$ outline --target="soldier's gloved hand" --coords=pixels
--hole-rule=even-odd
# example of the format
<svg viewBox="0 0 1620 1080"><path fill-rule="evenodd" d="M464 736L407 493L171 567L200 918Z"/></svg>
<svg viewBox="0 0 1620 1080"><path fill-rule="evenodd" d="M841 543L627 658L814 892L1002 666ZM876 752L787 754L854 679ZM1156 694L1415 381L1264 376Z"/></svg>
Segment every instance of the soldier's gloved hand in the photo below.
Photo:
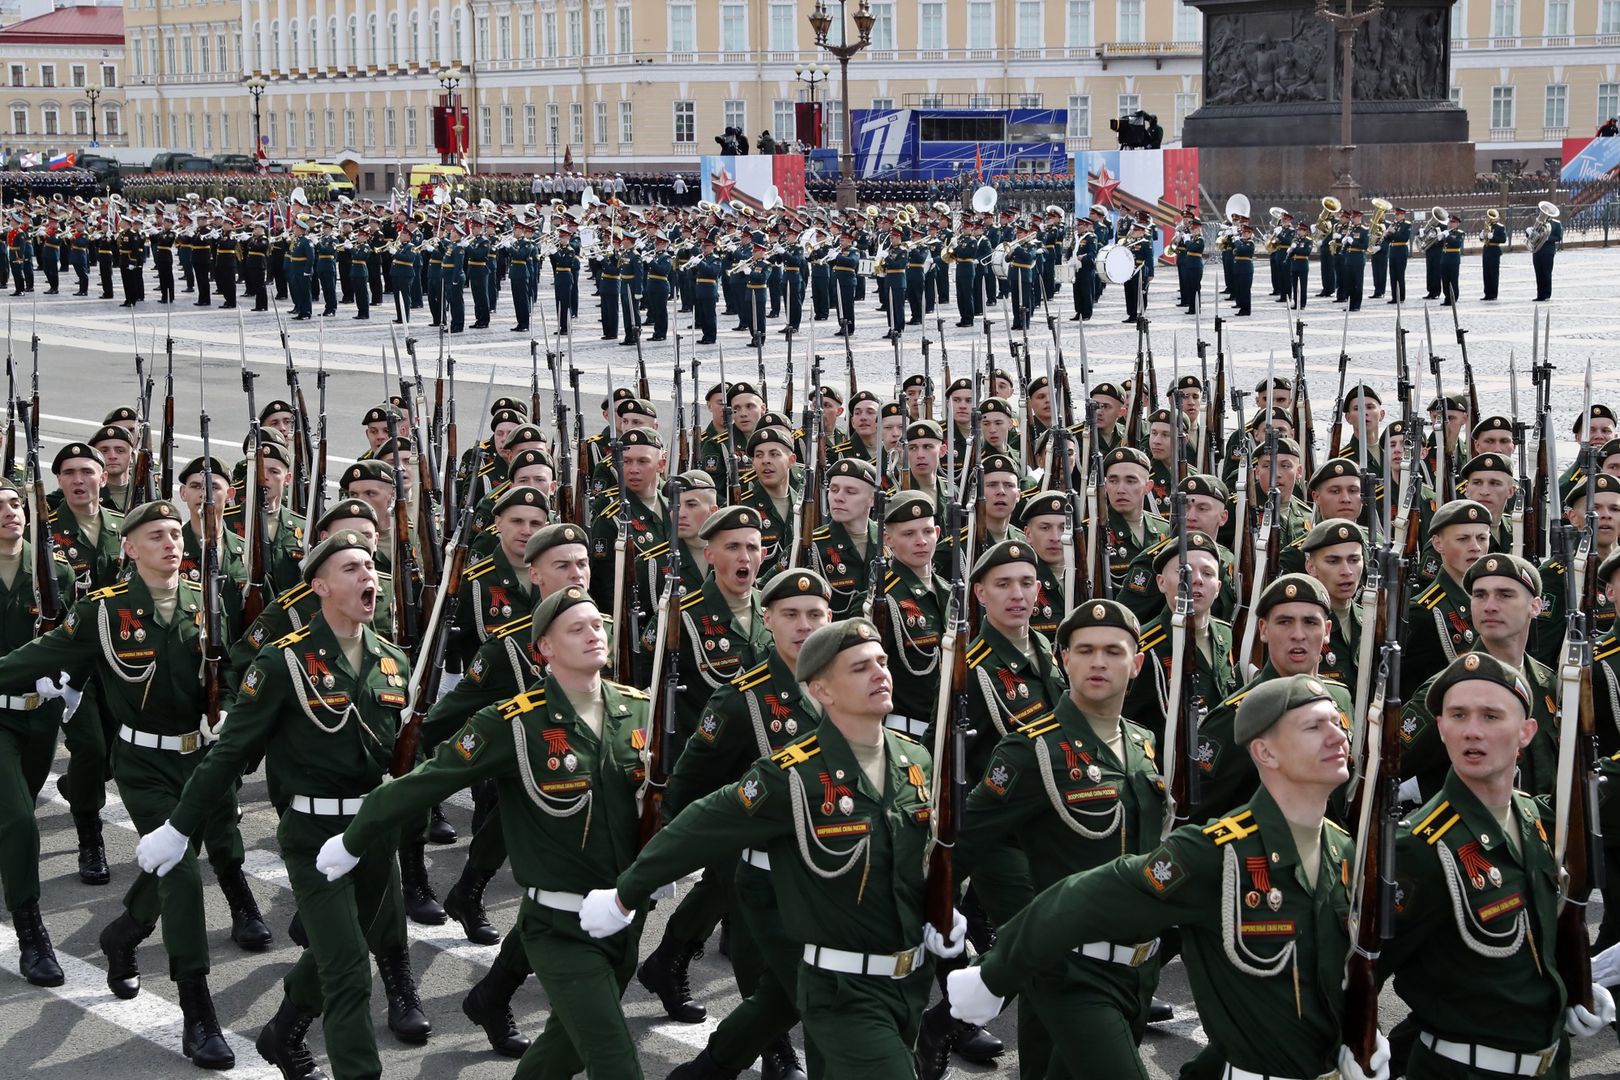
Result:
<svg viewBox="0 0 1620 1080"><path fill-rule="evenodd" d="M221 709L218 713L218 722L210 726L206 713L200 718L199 733L204 745L211 745L219 739L228 715L226 710Z"/></svg>
<svg viewBox="0 0 1620 1080"><path fill-rule="evenodd" d="M1352 1050L1347 1046L1340 1045L1338 1061L1340 1080L1388 1080L1391 1054L1389 1042L1382 1032L1377 1032L1376 1037L1376 1046L1370 1062L1372 1072L1362 1069Z"/></svg>
<svg viewBox="0 0 1620 1080"><path fill-rule="evenodd" d="M626 910L619 901L616 889L595 889L586 894L579 913L580 923L583 930L593 938L606 938L628 927L634 919L635 912Z"/></svg>
<svg viewBox="0 0 1620 1080"><path fill-rule="evenodd" d="M67 680L65 674L61 674L55 677L49 676L43 676L36 680L35 686L37 694L43 699L54 699L63 697L65 692ZM57 679L61 679L61 685L58 685Z"/></svg>
<svg viewBox="0 0 1620 1080"><path fill-rule="evenodd" d="M161 826L142 837L137 846L137 861L142 870L162 877L167 875L184 857L188 847L188 839L165 821Z"/></svg>
<svg viewBox="0 0 1620 1080"><path fill-rule="evenodd" d="M945 959L950 959L961 955L965 948L965 936L967 928L967 920L960 911L953 909L952 925L949 940L940 934L932 924L925 924L923 938L924 949L936 956Z"/></svg>
<svg viewBox="0 0 1620 1080"><path fill-rule="evenodd" d="M329 882L334 882L354 869L359 861L359 857L350 853L343 843L343 837L341 833L331 837L323 844L316 857L315 866L318 871L324 874Z"/></svg>
<svg viewBox="0 0 1620 1080"><path fill-rule="evenodd" d="M1591 975L1594 983L1605 986L1620 984L1620 944L1616 944L1602 951L1591 959Z"/></svg>
<svg viewBox="0 0 1620 1080"><path fill-rule="evenodd" d="M1590 1011L1579 1005L1572 1005L1566 1012L1566 1031L1573 1037L1586 1038L1599 1033L1613 1023L1616 1017L1615 1003L1609 991L1595 982L1592 987L1594 1011Z"/></svg>
<svg viewBox="0 0 1620 1080"><path fill-rule="evenodd" d="M950 1003L950 1013L954 1018L978 1025L987 1024L999 1014L1005 1003L1005 999L992 993L983 981L981 968L975 965L950 972L947 978L947 993Z"/></svg>

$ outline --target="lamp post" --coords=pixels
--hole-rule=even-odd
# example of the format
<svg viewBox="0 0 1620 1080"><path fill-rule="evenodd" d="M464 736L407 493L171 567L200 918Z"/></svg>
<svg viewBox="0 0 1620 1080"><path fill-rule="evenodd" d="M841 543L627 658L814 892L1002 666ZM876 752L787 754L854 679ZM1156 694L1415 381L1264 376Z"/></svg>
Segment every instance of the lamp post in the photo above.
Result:
<svg viewBox="0 0 1620 1080"><path fill-rule="evenodd" d="M867 0L861 0L854 16L859 40L848 42L845 26L846 0L838 0L840 11L838 19L840 33L838 44L829 43L828 36L833 21L824 0L818 0L809 18L817 46L824 49L839 60L841 71L841 110L844 128L840 152L840 176L836 200L839 208L853 208L856 203L856 189L851 142L848 77L849 60L870 44L872 27L875 20Z"/></svg>
<svg viewBox="0 0 1620 1080"><path fill-rule="evenodd" d="M93 148L98 147L97 134L96 107L102 91L98 88L90 87L85 90L85 95L89 102L89 108L91 135L89 146Z"/></svg>
<svg viewBox="0 0 1620 1080"><path fill-rule="evenodd" d="M460 120L455 91L463 74L458 66L451 66L443 69L437 73L437 78L446 93L447 115L451 137L451 150L448 160L442 161L443 164L453 164L461 155Z"/></svg>
<svg viewBox="0 0 1620 1080"><path fill-rule="evenodd" d="M807 65L795 65L795 80L807 83L809 90L809 102L815 112L817 86L827 83L830 76L830 67L825 64L813 64ZM819 121L816 132L816 140L809 148L817 148L821 145Z"/></svg>
<svg viewBox="0 0 1620 1080"><path fill-rule="evenodd" d="M1358 0L1342 0L1342 7L1335 9L1331 0L1316 0L1316 15L1334 28L1339 38L1341 78L1340 97L1340 143L1337 149L1338 161L1334 190L1344 209L1351 209L1359 202L1360 186L1352 176L1352 161L1356 148L1352 140L1353 90L1353 45L1356 32L1365 23L1377 16L1383 8L1383 0L1364 0L1366 6L1357 9Z"/></svg>
<svg viewBox="0 0 1620 1080"><path fill-rule="evenodd" d="M253 98L254 144L254 157L256 168L261 172L265 172L265 159L262 152L261 117L261 100L268 84L264 78L256 74L245 81L246 88Z"/></svg>

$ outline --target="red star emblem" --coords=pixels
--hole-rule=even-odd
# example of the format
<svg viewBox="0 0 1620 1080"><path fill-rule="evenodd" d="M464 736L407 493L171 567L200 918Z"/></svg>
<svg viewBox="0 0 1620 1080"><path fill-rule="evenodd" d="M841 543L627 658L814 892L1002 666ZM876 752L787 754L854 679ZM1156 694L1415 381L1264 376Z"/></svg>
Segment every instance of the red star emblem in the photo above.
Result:
<svg viewBox="0 0 1620 1080"><path fill-rule="evenodd" d="M732 198L736 183L729 175L728 171L722 166L719 174L711 177L715 198L715 202L723 206Z"/></svg>
<svg viewBox="0 0 1620 1080"><path fill-rule="evenodd" d="M1088 185L1091 192L1094 205L1105 206L1113 206L1113 196L1116 189L1120 186L1120 182L1112 177L1104 164L1095 178L1088 177Z"/></svg>

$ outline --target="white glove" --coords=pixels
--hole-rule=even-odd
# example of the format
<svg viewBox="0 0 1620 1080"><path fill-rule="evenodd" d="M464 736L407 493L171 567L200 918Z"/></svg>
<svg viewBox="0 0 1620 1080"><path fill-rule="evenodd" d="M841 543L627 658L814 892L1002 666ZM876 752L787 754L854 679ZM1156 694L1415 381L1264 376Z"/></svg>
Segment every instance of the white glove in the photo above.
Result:
<svg viewBox="0 0 1620 1080"><path fill-rule="evenodd" d="M350 853L343 843L343 835L339 833L331 837L323 844L316 857L315 866L318 871L324 874L329 882L334 882L354 869L359 861L359 857Z"/></svg>
<svg viewBox="0 0 1620 1080"><path fill-rule="evenodd" d="M205 713L201 718L199 725L199 733L204 745L211 745L219 739L227 718L227 711L222 709L218 714L218 722L211 726L208 721Z"/></svg>
<svg viewBox="0 0 1620 1080"><path fill-rule="evenodd" d="M950 1004L950 1013L954 1018L978 1025L987 1024L997 1016L1005 1003L1005 999L992 993L984 983L981 970L976 964L948 973L946 991Z"/></svg>
<svg viewBox="0 0 1620 1080"><path fill-rule="evenodd" d="M931 923L924 925L923 942L925 950L942 959L950 959L961 955L965 948L965 936L967 928L967 921L961 912L953 909L952 925L949 940L945 939Z"/></svg>
<svg viewBox="0 0 1620 1080"><path fill-rule="evenodd" d="M1338 1062L1339 1074L1342 1080L1388 1080L1391 1054L1389 1042L1382 1032L1377 1032L1375 1049L1370 1062L1373 1071L1369 1073L1362 1069L1353 1052L1348 1046L1341 1045L1339 1049Z"/></svg>
<svg viewBox="0 0 1620 1080"><path fill-rule="evenodd" d="M1592 988L1595 1013L1579 1005L1573 1005L1566 1010L1566 1030L1572 1037L1585 1038L1598 1034L1615 1021L1617 1008L1609 991L1601 985L1594 983Z"/></svg>
<svg viewBox="0 0 1620 1080"><path fill-rule="evenodd" d="M1414 776L1402 782L1399 786L1397 792L1397 801L1404 803L1418 803L1422 802L1421 790L1417 780Z"/></svg>
<svg viewBox="0 0 1620 1080"><path fill-rule="evenodd" d="M1591 975L1594 983L1605 986L1620 984L1620 944L1616 944L1602 951L1591 959Z"/></svg>
<svg viewBox="0 0 1620 1080"><path fill-rule="evenodd" d="M678 894L678 882L670 882L655 889L650 895L650 899L654 901L663 900L673 900L677 898Z"/></svg>
<svg viewBox="0 0 1620 1080"><path fill-rule="evenodd" d="M625 913L618 899L616 889L594 889L585 895L579 914L581 928L592 938L605 938L617 933L630 925L636 912Z"/></svg>
<svg viewBox="0 0 1620 1080"><path fill-rule="evenodd" d="M36 693L43 699L54 699L63 697L67 681L65 674L54 677L48 676L41 676L35 683ZM61 679L61 685L58 685L57 679Z"/></svg>
<svg viewBox="0 0 1620 1080"><path fill-rule="evenodd" d="M440 699L449 695L456 687L463 678L463 672L442 672L439 689Z"/></svg>
<svg viewBox="0 0 1620 1080"><path fill-rule="evenodd" d="M188 848L188 839L165 821L161 826L142 837L137 846L137 862L143 871L157 874L161 877L167 875L184 857Z"/></svg>
<svg viewBox="0 0 1620 1080"><path fill-rule="evenodd" d="M71 719L77 710L82 700L82 692L64 683L61 695L65 705L62 721L64 725Z"/></svg>

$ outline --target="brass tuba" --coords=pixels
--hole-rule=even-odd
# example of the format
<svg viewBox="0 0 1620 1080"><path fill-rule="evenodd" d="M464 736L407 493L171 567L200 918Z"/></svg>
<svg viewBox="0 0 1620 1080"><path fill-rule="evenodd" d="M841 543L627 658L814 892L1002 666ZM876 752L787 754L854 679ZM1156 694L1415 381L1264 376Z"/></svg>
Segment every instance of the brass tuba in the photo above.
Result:
<svg viewBox="0 0 1620 1080"><path fill-rule="evenodd" d="M1329 239L1333 233L1333 220L1343 207L1337 198L1330 195L1321 198L1321 210L1312 230L1314 238L1319 242Z"/></svg>
<svg viewBox="0 0 1620 1080"><path fill-rule="evenodd" d="M1393 208L1393 204L1389 201L1381 198L1374 198L1370 200L1374 208L1374 212L1369 229L1369 242L1372 247L1381 246L1387 226L1384 219Z"/></svg>
<svg viewBox="0 0 1620 1080"><path fill-rule="evenodd" d="M1538 215L1533 225L1526 230L1528 247L1532 253L1537 251L1550 239L1551 229L1550 221L1560 218L1560 210L1558 206L1548 201L1540 201L1538 205Z"/></svg>

